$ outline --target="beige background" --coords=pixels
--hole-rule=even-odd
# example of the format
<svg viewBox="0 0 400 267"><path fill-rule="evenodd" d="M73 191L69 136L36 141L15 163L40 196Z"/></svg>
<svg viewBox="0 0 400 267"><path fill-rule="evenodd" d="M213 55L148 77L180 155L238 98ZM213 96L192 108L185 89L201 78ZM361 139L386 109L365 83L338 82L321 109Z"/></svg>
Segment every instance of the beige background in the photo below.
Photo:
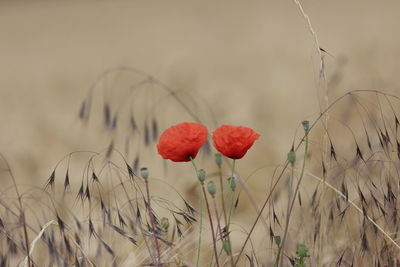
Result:
<svg viewBox="0 0 400 267"><path fill-rule="evenodd" d="M29 174L37 182L42 182L38 175L43 175L63 155L73 150L98 147L105 140L94 142L76 119L76 113L88 88L102 71L122 65L135 67L155 76L173 88L184 90L207 101L221 123L249 125L259 131L263 136L255 150L268 159L274 156L279 163L290 144L298 122L318 112L317 96L318 64L312 38L301 15L291 1L180 1L70 1L1 1L0 6L0 97L1 151L11 162L17 173L31 167ZM400 4L396 1L303 1L304 8L309 13L322 47L333 55L327 57L327 74L332 74L339 66L342 79L337 89L331 91L331 100L342 92L354 89L383 89L396 92L399 84L398 72L400 61L398 29L400 25L398 14ZM338 64L341 58L345 58L346 64Z"/></svg>
<svg viewBox="0 0 400 267"><path fill-rule="evenodd" d="M303 18L292 1L270 1L17 1L0 1L0 151L9 161L19 182L42 186L56 163L67 153L77 150L99 150L109 145L109 136L98 126L83 127L77 118L78 109L90 86L104 70L120 66L131 66L155 76L169 86L183 91L208 104L220 123L251 126L263 135L246 158L238 164L242 173L246 177L261 165L283 163L299 123L305 119L313 119L318 112L318 60L313 41ZM400 5L399 1L367 1L307 0L302 2L319 37L321 46L334 56L326 56L326 70L329 81L335 74L339 82L330 89L330 99L334 99L344 92L357 89L377 89L398 94L400 61L399 13ZM144 164L156 170L161 162L153 147ZM160 124L160 130L177 121L180 117L178 113L176 118L170 116ZM190 171L191 165L171 165L177 173L183 170ZM167 105L169 112L180 111L173 105ZM261 193L265 192L265 187L252 186ZM212 130L213 126L204 112L208 127ZM253 180L250 187L259 181Z"/></svg>

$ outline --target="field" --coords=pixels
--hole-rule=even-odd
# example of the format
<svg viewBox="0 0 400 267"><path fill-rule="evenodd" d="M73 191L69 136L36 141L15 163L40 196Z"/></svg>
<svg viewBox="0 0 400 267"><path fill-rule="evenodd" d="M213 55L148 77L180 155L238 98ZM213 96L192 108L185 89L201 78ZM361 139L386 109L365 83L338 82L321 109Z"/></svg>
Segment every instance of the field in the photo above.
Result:
<svg viewBox="0 0 400 267"><path fill-rule="evenodd" d="M400 114L399 1L231 1L170 1L57 1L0 1L0 121L2 128L0 139L0 266L333 266L400 266L399 217L398 213L400 153L398 130ZM160 135L169 127L186 121L204 124L209 130L208 140L193 161L197 168L206 170L205 190L209 181L214 181L217 188L215 200L206 192L210 208L208 213L192 162L174 162L162 159L157 150ZM234 160L224 156L220 169L216 162L212 134L221 125L247 126L261 135L243 158ZM232 211L231 222L227 224L222 203ZM232 192L228 179L235 176L237 187ZM213 222L214 242L209 225L210 214ZM220 255L216 263L214 247ZM222 202L220 180L224 191ZM199 245L199 228L202 237Z"/></svg>

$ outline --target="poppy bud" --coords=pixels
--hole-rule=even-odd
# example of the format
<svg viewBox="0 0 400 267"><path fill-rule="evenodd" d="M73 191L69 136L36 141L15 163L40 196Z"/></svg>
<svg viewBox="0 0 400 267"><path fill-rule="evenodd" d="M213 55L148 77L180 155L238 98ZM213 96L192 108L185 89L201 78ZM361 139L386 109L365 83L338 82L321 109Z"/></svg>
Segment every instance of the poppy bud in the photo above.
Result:
<svg viewBox="0 0 400 267"><path fill-rule="evenodd" d="M206 174L206 172L202 169L201 169L197 171L198 180L203 184L205 180Z"/></svg>
<svg viewBox="0 0 400 267"><path fill-rule="evenodd" d="M276 245L279 247L281 243L281 237L279 236L274 236L274 240Z"/></svg>
<svg viewBox="0 0 400 267"><path fill-rule="evenodd" d="M148 169L144 167L145 168L141 168L140 171L141 177L146 180L147 180L148 176L149 178L149 173Z"/></svg>
<svg viewBox="0 0 400 267"><path fill-rule="evenodd" d="M302 123L304 131L307 132L309 131L309 121L305 120L302 122Z"/></svg>
<svg viewBox="0 0 400 267"><path fill-rule="evenodd" d="M169 222L168 218L164 217L162 218L161 219L161 225L165 232L167 232L169 227Z"/></svg>
<svg viewBox="0 0 400 267"><path fill-rule="evenodd" d="M236 188L236 179L235 177L232 177L228 178L228 183L232 191L234 191Z"/></svg>
<svg viewBox="0 0 400 267"><path fill-rule="evenodd" d="M296 155L294 151L290 151L287 156L287 159L289 162L290 163L293 165L295 163L296 159Z"/></svg>
<svg viewBox="0 0 400 267"><path fill-rule="evenodd" d="M229 255L230 255L231 249L230 243L228 241L224 241L223 244L223 248L225 252Z"/></svg>
<svg viewBox="0 0 400 267"><path fill-rule="evenodd" d="M299 245L297 249L297 252L298 256L303 258L308 257L308 248L304 245Z"/></svg>
<svg viewBox="0 0 400 267"><path fill-rule="evenodd" d="M216 153L215 156L215 162L219 168L220 166L221 168L222 162L222 155L220 153Z"/></svg>
<svg viewBox="0 0 400 267"><path fill-rule="evenodd" d="M213 196L216 194L216 186L214 182L213 181L209 181L211 182L208 182L207 187L208 193Z"/></svg>

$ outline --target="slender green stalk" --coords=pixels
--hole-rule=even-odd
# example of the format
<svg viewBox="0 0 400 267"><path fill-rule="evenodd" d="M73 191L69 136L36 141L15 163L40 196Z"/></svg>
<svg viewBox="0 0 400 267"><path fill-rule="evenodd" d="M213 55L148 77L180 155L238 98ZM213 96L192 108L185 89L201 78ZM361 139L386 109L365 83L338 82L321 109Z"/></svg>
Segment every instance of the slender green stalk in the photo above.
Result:
<svg viewBox="0 0 400 267"><path fill-rule="evenodd" d="M218 255L216 247L216 239L214 234L214 230L212 218L210 210L209 205L207 198L206 192L204 186L204 182L202 185L202 190L204 198L206 205L207 210L210 224L211 231L213 242L213 244L214 254L216 258L216 261L217 267L221 266L219 264Z"/></svg>
<svg viewBox="0 0 400 267"><path fill-rule="evenodd" d="M287 216L286 217L286 222L284 235L281 246L281 250L284 251L284 247L288 232L290 221L290 217L294 204L297 194L299 190L302 179L304 175L306 159L307 159L308 149L308 131L307 131L304 139L305 143L304 157L301 171L300 176L296 185L296 186L290 205ZM278 266L282 266L283 258L280 254L279 262Z"/></svg>
<svg viewBox="0 0 400 267"><path fill-rule="evenodd" d="M294 163L292 163L291 166L291 173L289 177L290 181L289 182L289 186L288 193L289 193L288 197L287 214L289 214L290 206L292 195L293 192L292 192L294 176ZM277 267L279 263L279 261L281 257L282 248L282 244L279 244L278 247L278 251L276 259L274 265L274 267ZM288 222L286 219L286 223Z"/></svg>
<svg viewBox="0 0 400 267"><path fill-rule="evenodd" d="M229 210L229 214L228 218L227 225L230 224L230 220L234 204L234 199L235 193L231 191L231 196ZM231 246L230 242L229 235L227 228L225 228L227 232L227 233L226 237L225 237L229 244L229 246L231 249L230 244ZM218 259L221 254L222 254L223 248L221 248L218 254ZM212 265L212 263L213 261L212 260L210 266L216 266L214 265L216 264ZM233 256L232 255L231 260L233 260ZM231 253L230 253L231 255L233 254Z"/></svg>
<svg viewBox="0 0 400 267"><path fill-rule="evenodd" d="M220 217L221 217L219 213L218 212L217 204L215 198L214 194L212 197L213 203L214 208L217 220L217 225L219 233L221 241L223 241L224 238L220 222Z"/></svg>
<svg viewBox="0 0 400 267"><path fill-rule="evenodd" d="M231 267L234 267L235 263L233 258L232 249L232 245L229 232L230 222L232 214L234 204L235 194L235 188L231 188L232 190L231 204L227 220L226 228L227 236L227 240L229 248L229 253L231 265ZM232 177L234 177L235 165L236 161L237 160L233 159L231 177L231 179L235 179Z"/></svg>
<svg viewBox="0 0 400 267"><path fill-rule="evenodd" d="M225 227L227 224L227 216L225 204L224 193L224 187L222 179L222 170L220 165L218 170L219 174L219 179L221 191L221 198L222 212L223 212ZM221 233L222 235L222 232Z"/></svg>
<svg viewBox="0 0 400 267"><path fill-rule="evenodd" d="M198 267L200 262L201 248L201 243L202 229L203 219L202 221L203 209L203 201L201 196L202 194L202 186L199 180L198 184L199 188L199 204L200 208L199 215L199 232L197 248L196 265L196 267ZM197 166L195 164L192 158L191 157L191 162L194 168L196 174L196 178L197 178L198 172Z"/></svg>

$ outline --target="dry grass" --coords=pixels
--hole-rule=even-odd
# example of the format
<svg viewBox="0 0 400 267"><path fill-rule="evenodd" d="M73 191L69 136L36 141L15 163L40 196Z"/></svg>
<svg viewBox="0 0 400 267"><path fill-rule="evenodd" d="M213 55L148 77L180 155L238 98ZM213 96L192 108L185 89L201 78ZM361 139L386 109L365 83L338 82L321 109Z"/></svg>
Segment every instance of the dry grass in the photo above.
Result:
<svg viewBox="0 0 400 267"><path fill-rule="evenodd" d="M200 215L206 223L207 214L198 214L196 178L184 165L161 161L157 156L154 149L161 131L173 121L194 121L215 129L226 117L213 111L225 108L221 99L204 100L186 90L178 90L154 76L135 68L123 66L106 70L98 76L81 101L74 100L77 107L75 114L80 127L91 134L93 139L108 146L96 145L93 150L84 145L58 160L54 158L47 179L29 183L14 172L15 165L2 156L0 179L3 185L0 194L0 266L196 266L196 251L201 250L200 266L214 266L213 242L222 252L218 262L224 267L232 264L229 254L222 250L222 240L229 236L232 243L233 261L238 266L300 266L299 244L308 247L305 266L400 266L399 219L398 215L400 186L399 96L374 89L346 91L343 95L337 94L342 85L344 60L328 55L320 45L315 26L299 1L293 0L305 20L318 56L316 83L319 112L315 115L303 118L310 121L310 130L304 132L299 121L293 138L284 142L291 145L280 150L296 152L297 160L293 166L280 155L279 165L261 151L254 162L245 158L239 162L235 176L238 180L237 194L231 194L225 182L226 204L233 207L232 223L227 231L222 215L219 181L221 173L224 183L230 175L231 162L225 158L221 170L214 162L214 150L208 141L197 158L199 166L207 170L207 180L214 181L217 186L217 196L208 206L217 240L213 241L208 224L204 223L202 247L198 248L197 239ZM265 129L265 120L254 122L252 116L248 115L255 128ZM145 181L139 171L145 166L151 175ZM336 69L327 72L326 65L335 61ZM310 101L303 107L308 111ZM310 148L304 152L305 142ZM276 245L279 236L283 242Z"/></svg>

